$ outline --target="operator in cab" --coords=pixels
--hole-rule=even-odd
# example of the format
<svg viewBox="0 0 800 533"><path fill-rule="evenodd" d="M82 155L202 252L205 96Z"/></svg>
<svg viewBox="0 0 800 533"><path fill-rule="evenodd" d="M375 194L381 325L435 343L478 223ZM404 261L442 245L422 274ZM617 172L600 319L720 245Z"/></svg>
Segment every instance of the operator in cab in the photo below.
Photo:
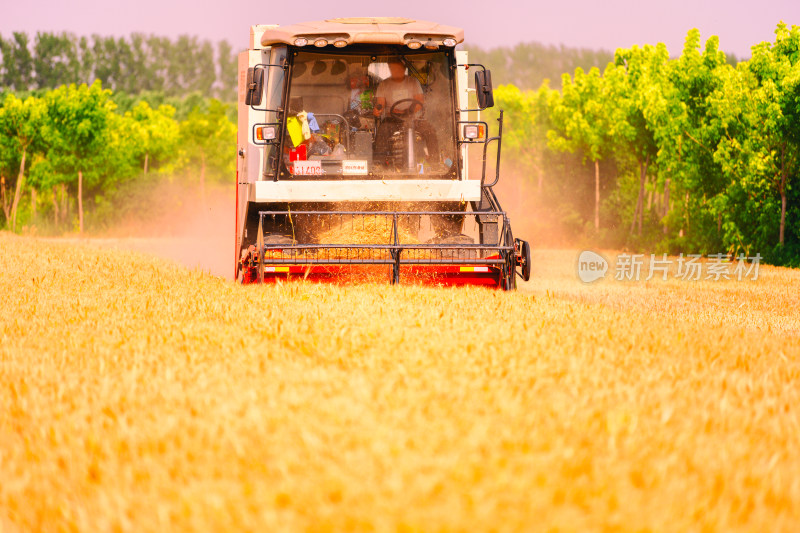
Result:
<svg viewBox="0 0 800 533"><path fill-rule="evenodd" d="M413 121L414 127L424 139L426 151L425 156L429 163L438 166L440 162L440 156L436 134L430 124L422 118L424 111L424 97L422 88L419 81L414 77L406 74L406 66L400 57L391 57L387 62L390 76L379 83L375 93L374 112L375 118L383 121L377 129L376 138L376 151L378 155L388 152L388 139L396 132L402 129L405 121Z"/></svg>
<svg viewBox="0 0 800 533"><path fill-rule="evenodd" d="M394 105L402 100L417 100L421 106L424 102L422 91L419 81L410 76L406 76L406 67L399 58L393 58L388 61L388 66L390 73L390 77L382 81L378 86L375 97L375 117L385 116ZM410 110L411 106L417 107L411 102L407 102L396 112L404 112Z"/></svg>

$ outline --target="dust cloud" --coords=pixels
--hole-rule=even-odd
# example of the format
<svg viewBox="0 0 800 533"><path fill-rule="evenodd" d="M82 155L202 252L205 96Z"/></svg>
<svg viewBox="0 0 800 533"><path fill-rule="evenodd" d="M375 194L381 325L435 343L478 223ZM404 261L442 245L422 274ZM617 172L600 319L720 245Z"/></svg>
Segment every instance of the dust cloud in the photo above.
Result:
<svg viewBox="0 0 800 533"><path fill-rule="evenodd" d="M516 169L510 164L504 163L497 185L493 188L502 208L507 214L509 218L514 237L529 241L532 247L562 248L574 246L574 240L560 222L562 217L553 206L549 205L542 195L534 178ZM492 180L493 173L487 171L487 179Z"/></svg>
<svg viewBox="0 0 800 533"><path fill-rule="evenodd" d="M90 239L92 244L119 249L133 250L174 261L193 269L197 269L231 280L234 276L235 220L235 189L233 185L219 185L207 186L203 192L197 186L193 189L164 183L156 186L145 196L140 194L130 201L136 206L123 205L121 209L127 213L118 223L97 237Z"/></svg>
<svg viewBox="0 0 800 533"><path fill-rule="evenodd" d="M235 187L231 185L208 185L203 193L199 188L177 183L159 183L143 194L139 192L132 196L129 204L121 207L125 213L113 227L90 239L92 244L119 249L134 250L174 261L193 269L198 269L226 279L234 279L235 220ZM509 165L501 169L501 177L494 189L502 207L508 214L515 237L530 241L533 247L569 247L572 240L560 226L558 214L542 200L535 180Z"/></svg>

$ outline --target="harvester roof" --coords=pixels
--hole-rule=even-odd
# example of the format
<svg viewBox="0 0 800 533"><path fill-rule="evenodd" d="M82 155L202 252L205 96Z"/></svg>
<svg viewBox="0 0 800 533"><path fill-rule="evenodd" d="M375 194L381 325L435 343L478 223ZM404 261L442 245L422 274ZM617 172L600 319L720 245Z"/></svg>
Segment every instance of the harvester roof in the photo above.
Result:
<svg viewBox="0 0 800 533"><path fill-rule="evenodd" d="M454 39L458 44L464 40L463 29L431 22L397 17L365 17L363 18L341 18L301 23L285 26L278 26L267 29L261 36L261 46L277 44L295 44L296 39L305 38L310 43L323 38L329 42L344 40L348 45L358 43L389 44L407 44L412 41L433 41L441 43L445 39Z"/></svg>

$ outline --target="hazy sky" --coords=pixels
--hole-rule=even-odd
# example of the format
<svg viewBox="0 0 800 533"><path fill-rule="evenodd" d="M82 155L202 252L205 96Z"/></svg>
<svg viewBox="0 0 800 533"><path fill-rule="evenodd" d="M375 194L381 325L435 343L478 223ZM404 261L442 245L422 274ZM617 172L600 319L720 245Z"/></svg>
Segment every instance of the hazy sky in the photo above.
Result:
<svg viewBox="0 0 800 533"><path fill-rule="evenodd" d="M680 53L687 30L696 27L700 29L703 41L710 35L719 35L722 50L748 57L750 45L774 38L774 30L779 20L800 25L800 0L764 0L760 2L739 0L676 0L672 1L626 0L485 0L458 0L440 3L432 0L399 0L393 3L359 0L238 0L129 0L122 2L111 0L0 0L0 34L7 38L13 30L33 34L37 31L67 31L80 35L99 34L121 36L136 32L173 37L184 33L215 41L225 39L238 49L247 47L250 24L283 24L345 16L400 16L435 21L464 28L467 43L490 47L528 41L610 49L638 44L664 42L673 56Z"/></svg>

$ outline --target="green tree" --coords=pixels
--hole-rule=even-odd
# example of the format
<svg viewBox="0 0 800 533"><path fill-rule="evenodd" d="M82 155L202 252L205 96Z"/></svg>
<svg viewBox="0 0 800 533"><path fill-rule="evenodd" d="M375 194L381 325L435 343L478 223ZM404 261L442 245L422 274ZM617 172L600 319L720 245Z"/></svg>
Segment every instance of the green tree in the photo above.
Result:
<svg viewBox="0 0 800 533"><path fill-rule="evenodd" d="M193 50L193 57L191 63L194 67L192 74L192 80L188 88L190 90L198 91L205 95L212 96L213 94L212 88L216 80L216 76L214 50L211 44L207 40L197 44Z"/></svg>
<svg viewBox="0 0 800 533"><path fill-rule="evenodd" d="M565 73L562 79L562 98L553 101L551 120L553 127L547 133L549 146L555 150L572 152L579 151L594 164L595 174L595 197L594 224L595 230L600 230L600 161L610 153L610 137L614 135L614 126L609 119L609 108L608 89L597 68L593 68L586 74L583 69L577 68L573 77Z"/></svg>
<svg viewBox="0 0 800 533"><path fill-rule="evenodd" d="M83 193L85 172L89 183L99 181L109 156L110 132L114 104L110 100L110 90L103 89L101 82L97 81L90 86L85 85L75 85L63 86L48 93L45 98L47 105L47 121L44 131L50 145L47 156L55 171L70 177L70 183L75 178L77 183L77 198L80 232L84 231Z"/></svg>
<svg viewBox="0 0 800 533"><path fill-rule="evenodd" d="M550 119L551 106L559 98L558 92L549 88L549 83L545 81L538 90L524 92L512 85L499 86L495 91L495 107L486 111L485 120L491 125L498 115L500 109L504 110L503 144L506 154L514 154L513 161L518 168L527 175L533 177L537 183L537 195L542 196L545 173L544 158L547 147L547 131L551 128Z"/></svg>
<svg viewBox="0 0 800 533"><path fill-rule="evenodd" d="M226 41L222 41L218 44L217 51L217 61L219 65L219 70L217 78L217 98L223 101L236 101L238 59L230 44Z"/></svg>
<svg viewBox="0 0 800 533"><path fill-rule="evenodd" d="M80 81L80 59L78 53L77 43L75 37L66 33L56 34L40 32L36 35L34 47L34 57L33 62L35 70L36 88L53 88L68 83L74 83Z"/></svg>
<svg viewBox="0 0 800 533"><path fill-rule="evenodd" d="M586 72L593 67L602 69L615 58L611 51L569 47L562 45L546 45L536 42L518 43L512 47L499 47L488 50L483 50L477 47L469 47L470 62L483 64L492 71L493 80L496 85L512 84L523 91L534 90L548 80L553 88L560 88L562 73L573 72L579 67Z"/></svg>
<svg viewBox="0 0 800 533"><path fill-rule="evenodd" d="M92 49L90 40L85 36L80 38L77 44L78 55L80 59L79 62L77 77L69 82L76 83L88 83L93 80L94 72L94 54Z"/></svg>
<svg viewBox="0 0 800 533"><path fill-rule="evenodd" d="M62 221L66 220L67 216L67 201L66 190L67 176L59 173L47 158L45 154L37 154L30 167L28 179L32 191L49 192L52 203L53 223L53 228L58 228ZM32 196L32 203L36 200Z"/></svg>
<svg viewBox="0 0 800 533"><path fill-rule="evenodd" d="M195 107L180 125L181 161L185 169L199 168L199 183L202 197L205 202L205 189L207 172L210 168L218 174L230 176L235 170L236 127L228 117L226 106L215 99L211 99L207 110L203 110L199 107Z"/></svg>
<svg viewBox="0 0 800 533"><path fill-rule="evenodd" d="M177 149L179 133L179 126L175 118L175 108L168 105L162 105L153 110L146 101L139 101L131 110L124 115L129 121L129 143L136 145L135 153L140 162L143 173L147 174L151 167L160 165L175 159Z"/></svg>
<svg viewBox="0 0 800 533"><path fill-rule="evenodd" d="M752 59L747 63L747 70L753 75L754 83L749 99L742 100L742 104L747 106L744 116L751 134L743 138L733 149L745 154L750 154L750 175L755 175L764 180L770 189L777 192L780 197L779 245L783 246L785 242L785 228L788 192L792 185L792 177L796 176L800 159L800 27L796 26L789 28L782 22L777 26L775 43L764 42L753 47Z"/></svg>
<svg viewBox="0 0 800 533"><path fill-rule="evenodd" d="M10 40L0 40L0 51L3 57L3 73L2 86L18 91L24 91L30 89L32 86L34 71L33 59L29 47L29 39L26 34L19 32L14 32Z"/></svg>
<svg viewBox="0 0 800 533"><path fill-rule="evenodd" d="M669 226L677 229L681 245L695 251L710 253L718 252L723 245L723 219L728 211L724 206L724 193L732 181L713 155L724 133L723 123L715 115L712 104L712 95L721 94L732 67L727 63L725 54L719 50L718 39L713 36L707 40L703 50L700 46L700 32L695 28L688 32L682 54L670 67L671 92L670 96L671 124L662 130L671 132L660 141L659 159L661 167L670 174L678 200L667 222Z"/></svg>
<svg viewBox="0 0 800 533"><path fill-rule="evenodd" d="M147 37L146 45L148 50L149 64L149 68L152 73L151 90L159 92L172 94L173 87L175 80L170 74L172 42L166 38L154 36Z"/></svg>
<svg viewBox="0 0 800 533"><path fill-rule="evenodd" d="M631 224L631 234L637 228L641 236L645 208L644 203L645 189L649 168L656 162L660 129L667 128L670 121L670 112L667 95L671 89L668 82L669 72L669 55L665 45L659 43L656 47L648 45L642 47L634 46L629 49L617 49L615 56L615 64L618 68L607 71L606 82L611 86L611 99L614 103L613 108L613 124L617 134L615 142L618 147L634 157L639 167L639 184L636 205Z"/></svg>
<svg viewBox="0 0 800 533"><path fill-rule="evenodd" d="M129 60L124 83L118 89L130 92L137 93L148 90L152 90L152 81L153 73L149 67L148 62L148 52L145 45L146 39L144 35L137 33L131 34L128 52Z"/></svg>
<svg viewBox="0 0 800 533"><path fill-rule="evenodd" d="M21 195L25 184L26 162L28 157L41 143L41 133L42 121L45 111L44 103L39 98L29 97L23 101L12 94L7 94L0 112L0 135L3 139L4 151L8 154L9 149L19 155L18 172L13 201L10 212L10 219L12 231L16 231L17 212Z"/></svg>
<svg viewBox="0 0 800 533"><path fill-rule="evenodd" d="M92 35L92 54L94 61L94 77L101 82L102 86L112 89L119 88L122 75L121 62L121 55L118 41L113 37L105 37L97 35Z"/></svg>

